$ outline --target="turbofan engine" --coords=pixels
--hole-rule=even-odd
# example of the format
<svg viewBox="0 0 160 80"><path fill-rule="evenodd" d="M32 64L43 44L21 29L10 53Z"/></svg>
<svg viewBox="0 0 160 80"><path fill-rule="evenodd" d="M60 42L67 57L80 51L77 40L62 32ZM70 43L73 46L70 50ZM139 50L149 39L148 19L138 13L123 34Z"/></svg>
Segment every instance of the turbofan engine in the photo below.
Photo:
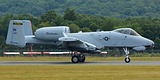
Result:
<svg viewBox="0 0 160 80"><path fill-rule="evenodd" d="M34 32L36 38L42 40L50 40L55 41L59 39L60 37L64 37L64 33L70 33L70 31L69 27L65 26L57 26L55 27L44 27L36 30L35 33Z"/></svg>

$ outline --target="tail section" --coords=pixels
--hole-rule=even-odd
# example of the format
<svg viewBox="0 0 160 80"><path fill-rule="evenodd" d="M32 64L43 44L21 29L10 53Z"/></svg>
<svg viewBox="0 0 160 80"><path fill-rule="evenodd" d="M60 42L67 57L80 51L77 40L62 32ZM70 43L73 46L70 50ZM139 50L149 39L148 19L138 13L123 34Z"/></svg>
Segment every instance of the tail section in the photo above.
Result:
<svg viewBox="0 0 160 80"><path fill-rule="evenodd" d="M25 47L26 43L25 36L29 35L33 35L31 26L31 22L28 20L11 20L9 24L8 32L6 42L6 44L14 45L20 47Z"/></svg>

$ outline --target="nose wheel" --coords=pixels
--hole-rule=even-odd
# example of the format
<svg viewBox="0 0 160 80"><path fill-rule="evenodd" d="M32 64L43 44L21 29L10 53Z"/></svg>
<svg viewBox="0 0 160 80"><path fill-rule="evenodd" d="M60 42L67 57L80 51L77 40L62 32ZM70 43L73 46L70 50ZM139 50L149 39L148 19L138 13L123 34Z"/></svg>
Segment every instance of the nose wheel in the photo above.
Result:
<svg viewBox="0 0 160 80"><path fill-rule="evenodd" d="M128 55L129 55L129 52L127 48L123 48L124 51L126 56L124 60L125 60L126 63L130 63L131 60Z"/></svg>
<svg viewBox="0 0 160 80"><path fill-rule="evenodd" d="M130 62L130 58L127 56L126 55L125 62L128 63Z"/></svg>

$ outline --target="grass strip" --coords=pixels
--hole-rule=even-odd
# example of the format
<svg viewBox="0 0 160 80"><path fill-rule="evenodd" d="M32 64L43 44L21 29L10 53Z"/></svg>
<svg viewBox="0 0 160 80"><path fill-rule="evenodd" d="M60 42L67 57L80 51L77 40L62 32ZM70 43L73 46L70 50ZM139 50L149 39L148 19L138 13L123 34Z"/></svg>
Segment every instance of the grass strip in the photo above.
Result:
<svg viewBox="0 0 160 80"><path fill-rule="evenodd" d="M22 65L20 66L0 66L0 79L3 80L159 80L160 78L160 66L118 66L114 65L110 66L106 65L86 65L75 64L71 65L41 65L35 66L37 65L27 66Z"/></svg>

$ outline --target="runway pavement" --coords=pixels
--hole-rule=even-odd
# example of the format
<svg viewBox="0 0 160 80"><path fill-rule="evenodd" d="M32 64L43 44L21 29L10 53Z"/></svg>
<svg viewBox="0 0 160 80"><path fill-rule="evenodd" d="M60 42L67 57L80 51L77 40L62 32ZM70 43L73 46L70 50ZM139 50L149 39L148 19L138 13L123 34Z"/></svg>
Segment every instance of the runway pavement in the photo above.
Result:
<svg viewBox="0 0 160 80"><path fill-rule="evenodd" d="M0 64L0 66L7 65L78 65L76 64L81 65L148 65L152 66L150 65L156 66L156 65L160 66L160 61L135 61L128 63L122 62L124 61L107 61L95 62L97 61L93 62L87 62L87 61L83 63L79 63L65 62L59 62L55 61L57 62L53 61L1 61Z"/></svg>

